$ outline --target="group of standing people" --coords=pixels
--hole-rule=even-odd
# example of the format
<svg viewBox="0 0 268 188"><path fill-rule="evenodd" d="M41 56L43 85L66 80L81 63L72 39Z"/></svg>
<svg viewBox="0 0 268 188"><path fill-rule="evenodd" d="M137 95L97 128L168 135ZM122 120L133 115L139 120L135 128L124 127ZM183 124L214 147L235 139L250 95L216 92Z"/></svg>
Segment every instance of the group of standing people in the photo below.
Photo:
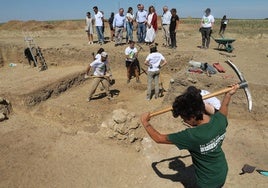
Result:
<svg viewBox="0 0 268 188"><path fill-rule="evenodd" d="M136 25L137 43L145 43L149 45L155 42L156 37L158 29L158 19L157 21L158 16L154 6L149 6L148 11L145 10L143 4L137 4L137 11L134 15L133 11L133 7L129 7L127 13L125 17L126 18L125 22L126 34L126 42L133 41L133 34L134 28ZM179 17L177 14L177 10L174 8L169 11L167 6L164 6L163 9L162 23L161 25L163 29L164 33L164 42L166 46L173 48L177 48L176 39L176 31L178 30L179 22ZM118 22L114 20L115 24ZM134 27L134 22L136 24Z"/></svg>
<svg viewBox="0 0 268 188"><path fill-rule="evenodd" d="M117 13L112 12L110 18L108 19L110 30L110 40L115 42L115 46L121 45L123 37L124 31L126 31L126 43L129 43L129 41L134 41L133 33L136 28L137 42L140 43L145 43L149 45L155 42L156 37L158 29L158 22L157 20L158 16L156 12L155 7L151 5L148 9L148 11L145 9L143 4L138 4L136 13L134 15L134 11L132 7L129 7L126 14L124 14L124 9L121 7ZM178 30L179 22L179 17L176 10L174 8L169 11L167 6L163 6L163 13L161 25L163 30L163 36L164 40L163 45L172 48L177 48L176 39L176 31ZM97 6L93 6L94 16L92 16L90 12L87 12L86 21L86 27L85 29L88 35L88 44L93 44L93 26L95 23L95 27L98 38L98 43L103 44L104 42L104 16L102 11L99 11Z"/></svg>
<svg viewBox="0 0 268 188"><path fill-rule="evenodd" d="M158 17L154 6L150 6L147 12L144 8L144 4L137 4L137 11L134 15L134 11L132 7L129 7L126 14L124 14L124 9L120 8L117 14L113 12L108 20L111 34L110 36L110 40L115 42L115 46L121 45L122 43L124 31L126 31L126 43L129 43L129 41L134 41L133 36L134 29L136 28L137 40L138 43L145 43L149 45L155 42L156 37L158 29L157 17ZM177 44L176 34L179 28L179 23L180 19L175 8L169 9L166 5L163 8L163 13L161 17L161 23L163 38L163 47L176 48ZM97 6L93 6L94 16L92 17L90 12L87 12L86 21L86 27L85 29L88 35L88 44L93 44L93 24L95 24L96 31L98 38L98 43L104 44L104 13L101 11L99 11ZM213 15L211 13L211 9L207 8L204 15L202 17L199 30L202 37L201 48L208 49L210 44L210 38L212 33L215 20ZM221 20L219 34L223 37L229 18L228 20L225 14Z"/></svg>
<svg viewBox="0 0 268 188"><path fill-rule="evenodd" d="M126 31L126 43L129 43L129 41L133 41L133 33L135 25L134 25L136 22L137 38L137 42L140 43L145 43L150 44L154 42L156 36L157 28L158 30L157 21L157 14L156 14L154 6L150 6L148 10L148 12L144 9L144 5L138 3L137 8L138 10L135 15L132 7L129 7L125 16L124 12L124 8L120 8L118 13L114 16L112 24L111 32L115 31L115 46L120 45L122 44L123 34L124 31Z"/></svg>

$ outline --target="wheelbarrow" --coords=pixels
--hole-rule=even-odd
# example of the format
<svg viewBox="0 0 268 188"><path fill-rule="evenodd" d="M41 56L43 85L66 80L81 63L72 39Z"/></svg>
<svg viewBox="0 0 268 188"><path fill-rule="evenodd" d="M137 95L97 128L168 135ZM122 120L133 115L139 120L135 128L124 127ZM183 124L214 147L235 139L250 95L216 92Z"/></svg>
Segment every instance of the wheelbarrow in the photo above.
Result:
<svg viewBox="0 0 268 188"><path fill-rule="evenodd" d="M233 48L232 44L235 40L236 39L228 38L223 38L225 37L219 38L214 38L211 34L211 36L214 40L214 41L218 43L218 49L222 49L223 46L227 52L231 53L233 51L234 47Z"/></svg>

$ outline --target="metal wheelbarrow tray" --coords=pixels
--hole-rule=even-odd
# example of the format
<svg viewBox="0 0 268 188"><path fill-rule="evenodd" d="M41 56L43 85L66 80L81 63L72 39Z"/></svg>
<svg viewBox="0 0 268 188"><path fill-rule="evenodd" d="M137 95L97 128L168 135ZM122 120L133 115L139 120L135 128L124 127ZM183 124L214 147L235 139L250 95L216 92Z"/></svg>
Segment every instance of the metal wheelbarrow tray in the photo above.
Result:
<svg viewBox="0 0 268 188"><path fill-rule="evenodd" d="M230 53L232 52L234 48L233 48L232 44L235 40L236 39L228 38L214 38L213 36L213 39L216 40L214 41L218 43L218 49L221 49L223 45L224 48L225 46L225 50Z"/></svg>

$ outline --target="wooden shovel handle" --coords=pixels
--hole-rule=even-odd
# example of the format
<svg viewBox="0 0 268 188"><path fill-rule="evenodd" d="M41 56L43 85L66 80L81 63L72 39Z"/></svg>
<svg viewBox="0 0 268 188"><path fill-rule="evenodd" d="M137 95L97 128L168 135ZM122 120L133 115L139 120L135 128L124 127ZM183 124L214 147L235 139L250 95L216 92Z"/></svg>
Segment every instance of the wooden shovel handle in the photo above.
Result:
<svg viewBox="0 0 268 188"><path fill-rule="evenodd" d="M209 94L202 96L202 98L203 100L214 97L220 95L224 93L226 93L232 90L233 88L231 87L230 87L223 89ZM150 117L152 117L165 113L169 111L172 111L173 108L171 107L167 107L167 108L151 113L150 112Z"/></svg>

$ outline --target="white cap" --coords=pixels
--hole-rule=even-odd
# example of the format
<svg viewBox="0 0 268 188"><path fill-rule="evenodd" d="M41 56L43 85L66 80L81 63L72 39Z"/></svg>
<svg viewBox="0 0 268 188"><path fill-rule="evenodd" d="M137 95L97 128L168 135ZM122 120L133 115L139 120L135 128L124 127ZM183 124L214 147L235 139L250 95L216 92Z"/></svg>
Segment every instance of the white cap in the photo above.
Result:
<svg viewBox="0 0 268 188"><path fill-rule="evenodd" d="M109 55L105 52L102 52L101 55L103 57L107 57Z"/></svg>

